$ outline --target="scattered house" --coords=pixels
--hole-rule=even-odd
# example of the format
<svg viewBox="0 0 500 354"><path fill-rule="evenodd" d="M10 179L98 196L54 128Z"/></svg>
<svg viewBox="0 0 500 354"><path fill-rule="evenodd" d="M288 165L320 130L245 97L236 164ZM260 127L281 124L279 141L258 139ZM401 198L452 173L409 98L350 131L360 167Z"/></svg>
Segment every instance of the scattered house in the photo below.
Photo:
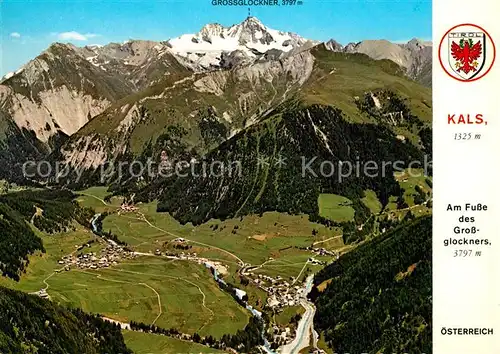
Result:
<svg viewBox="0 0 500 354"><path fill-rule="evenodd" d="M132 252L126 251L116 243L108 242L107 246L102 250L99 259L94 252L89 252L88 254L68 255L63 257L58 263L65 265L64 269L69 270L71 266L75 266L81 269L94 269L108 267L112 264L116 265L121 259L130 259L135 258L135 254Z"/></svg>
<svg viewBox="0 0 500 354"><path fill-rule="evenodd" d="M137 209L138 208L134 206L133 203L129 203L125 202L121 204L120 209L121 211L128 212L135 212Z"/></svg>
<svg viewBox="0 0 500 354"><path fill-rule="evenodd" d="M239 289L235 289L235 293L237 297L241 300L243 300L244 296L247 294L245 291Z"/></svg>
<svg viewBox="0 0 500 354"><path fill-rule="evenodd" d="M279 305L279 301L277 300L276 295L272 295L271 297L268 297L267 302L268 302L268 306L272 308L275 307L277 307Z"/></svg>

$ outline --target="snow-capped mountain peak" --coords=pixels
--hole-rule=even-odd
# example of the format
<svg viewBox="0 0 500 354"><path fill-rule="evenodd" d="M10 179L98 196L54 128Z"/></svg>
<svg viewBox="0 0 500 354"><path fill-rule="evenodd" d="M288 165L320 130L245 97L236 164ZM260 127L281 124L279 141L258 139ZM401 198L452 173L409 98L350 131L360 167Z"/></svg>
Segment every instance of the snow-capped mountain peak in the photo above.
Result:
<svg viewBox="0 0 500 354"><path fill-rule="evenodd" d="M253 17L249 17L240 24L231 26L228 31L228 35L239 40L239 43L242 45L259 43L266 44L270 44L274 40L272 36L269 32L267 27L262 24L257 18Z"/></svg>
<svg viewBox="0 0 500 354"><path fill-rule="evenodd" d="M230 56L236 52L248 60L256 59L261 55L271 50L278 51L285 53L290 51L303 45L309 41L293 33L275 30L267 27L261 21L254 17L248 17L241 23L229 27L225 27L217 23L205 25L197 34L186 34L168 41L168 45L174 54L184 59L189 64L195 68L208 69L221 66L224 56Z"/></svg>
<svg viewBox="0 0 500 354"><path fill-rule="evenodd" d="M201 39L205 41L210 42L213 37L218 37L223 38L224 36L224 32L225 28L221 25L217 23L212 23L214 24L208 24L203 27L197 35L197 37L201 37Z"/></svg>

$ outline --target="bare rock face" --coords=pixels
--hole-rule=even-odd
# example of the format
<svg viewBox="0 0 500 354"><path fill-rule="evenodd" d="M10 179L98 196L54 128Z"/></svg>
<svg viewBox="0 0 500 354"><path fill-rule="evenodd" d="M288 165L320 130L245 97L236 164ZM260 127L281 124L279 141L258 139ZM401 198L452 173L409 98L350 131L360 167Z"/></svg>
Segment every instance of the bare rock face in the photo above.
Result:
<svg viewBox="0 0 500 354"><path fill-rule="evenodd" d="M219 24L208 24L201 29L199 33L199 36L201 36L201 40L210 43L212 43L212 38L222 38L223 40L225 33L225 27ZM195 37L192 38L197 39L196 43L200 43L198 39Z"/></svg>
<svg viewBox="0 0 500 354"><path fill-rule="evenodd" d="M59 131L69 136L75 133L93 117L104 111L110 105L110 101L104 98L93 98L90 94L86 94L80 91L69 90L67 86L64 85L53 90L46 91L39 94L40 102L35 102L20 94L13 94L10 98L13 104L9 107L8 111L18 127L33 131L39 140L46 143L55 132Z"/></svg>
<svg viewBox="0 0 500 354"><path fill-rule="evenodd" d="M227 72L218 71L216 72L212 72L198 80L194 82L194 87L196 91L201 92L205 92L213 94L217 96L222 96L226 87L227 80L229 76Z"/></svg>
<svg viewBox="0 0 500 354"><path fill-rule="evenodd" d="M408 68L408 76L418 81L427 86L432 86L432 42L424 42L417 39L413 39L403 46L411 52L411 56L412 60Z"/></svg>
<svg viewBox="0 0 500 354"><path fill-rule="evenodd" d="M34 132L36 138L45 143L58 131L70 136L95 116L103 111L116 99L132 91L127 86L112 78L108 78L105 74L77 55L70 46L62 45L56 45L26 65L23 69L0 85L0 106L2 110L19 128Z"/></svg>
<svg viewBox="0 0 500 354"><path fill-rule="evenodd" d="M221 55L220 66L224 69L229 69L235 67L239 65L245 65L250 63L254 60L247 52L240 50L236 50L231 52L222 52Z"/></svg>
<svg viewBox="0 0 500 354"><path fill-rule="evenodd" d="M258 85L262 83L261 81L272 82L275 78L284 76L290 78L286 85L290 86L297 83L301 85L308 79L313 69L314 59L313 55L309 52L303 52L303 53L287 58L282 61L271 61L260 63L250 66L239 68L236 72L236 78L242 81L247 80L254 85Z"/></svg>
<svg viewBox="0 0 500 354"><path fill-rule="evenodd" d="M169 47L166 42L159 42L143 40L130 40L123 43L111 43L104 46L87 46L80 48L75 48L77 54L96 67L110 75L117 77L133 87L136 92L160 81L165 77L174 74L180 70L185 69L178 59L172 55Z"/></svg>
<svg viewBox="0 0 500 354"><path fill-rule="evenodd" d="M62 140L75 133L90 120L110 106L112 102L132 92L132 85L118 77L109 74L94 65L81 56L73 45L56 43L0 83L0 163L22 163L23 159L33 159L41 157L60 145Z"/></svg>
<svg viewBox="0 0 500 354"><path fill-rule="evenodd" d="M328 40L330 41L324 43L326 49L327 49L334 52L340 52L344 51L344 47L339 43L336 41L332 39Z"/></svg>
<svg viewBox="0 0 500 354"><path fill-rule="evenodd" d="M62 151L62 153L65 158L64 162L76 168L82 168L86 169L91 168L96 168L102 164L107 160L108 155L105 150L104 145L100 140L98 136L87 136L85 137L81 137L75 140L74 145L67 145ZM81 148L76 148L77 144Z"/></svg>

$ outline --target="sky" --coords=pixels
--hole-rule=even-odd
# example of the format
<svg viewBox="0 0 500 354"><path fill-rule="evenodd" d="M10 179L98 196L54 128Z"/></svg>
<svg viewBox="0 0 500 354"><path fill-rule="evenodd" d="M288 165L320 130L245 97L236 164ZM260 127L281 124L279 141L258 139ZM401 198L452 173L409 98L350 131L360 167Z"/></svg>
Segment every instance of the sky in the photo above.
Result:
<svg viewBox="0 0 500 354"><path fill-rule="evenodd" d="M70 42L78 46L126 41L130 39L167 40L186 33L197 33L206 23L219 23L226 26L242 22L248 16L248 6L213 6L211 0L158 0L154 1L134 0L0 0L0 77L19 68L25 63L34 58L54 42ZM386 39L397 42L407 41L413 38L431 40L431 0L303 0L303 5L287 6L251 6L251 13L270 28L294 32L306 38L324 41L332 38L343 44L369 39Z"/></svg>

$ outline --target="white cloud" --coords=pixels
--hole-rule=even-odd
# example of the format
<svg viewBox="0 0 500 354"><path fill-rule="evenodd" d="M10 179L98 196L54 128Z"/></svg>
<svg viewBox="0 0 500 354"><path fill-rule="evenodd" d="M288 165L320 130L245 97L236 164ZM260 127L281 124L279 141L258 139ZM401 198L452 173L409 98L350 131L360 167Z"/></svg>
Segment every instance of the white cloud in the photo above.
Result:
<svg viewBox="0 0 500 354"><path fill-rule="evenodd" d="M78 32L74 31L70 31L68 32L64 32L56 34L58 38L58 39L63 40L86 41L90 38L93 38L98 36L98 34L90 33L82 34Z"/></svg>
<svg viewBox="0 0 500 354"><path fill-rule="evenodd" d="M11 34L10 32L10 37L15 38L20 38L21 36L21 34L17 32L12 32Z"/></svg>

